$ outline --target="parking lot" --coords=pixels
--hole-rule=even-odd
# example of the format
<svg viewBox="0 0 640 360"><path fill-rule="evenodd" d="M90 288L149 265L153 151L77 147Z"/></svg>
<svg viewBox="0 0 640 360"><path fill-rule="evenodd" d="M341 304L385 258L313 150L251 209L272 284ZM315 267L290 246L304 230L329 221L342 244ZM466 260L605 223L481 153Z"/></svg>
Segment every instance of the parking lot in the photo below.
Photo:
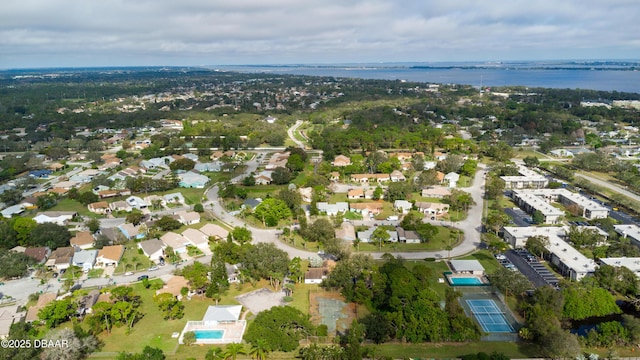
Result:
<svg viewBox="0 0 640 360"><path fill-rule="evenodd" d="M531 226L532 221L531 216L522 210L518 208L505 208L504 211L512 220L515 225L521 227L526 227Z"/></svg>
<svg viewBox="0 0 640 360"><path fill-rule="evenodd" d="M559 284L559 279L534 256L525 249L517 249L515 250L508 250L504 255L522 274L526 276L529 280L536 288L548 285L555 287Z"/></svg>

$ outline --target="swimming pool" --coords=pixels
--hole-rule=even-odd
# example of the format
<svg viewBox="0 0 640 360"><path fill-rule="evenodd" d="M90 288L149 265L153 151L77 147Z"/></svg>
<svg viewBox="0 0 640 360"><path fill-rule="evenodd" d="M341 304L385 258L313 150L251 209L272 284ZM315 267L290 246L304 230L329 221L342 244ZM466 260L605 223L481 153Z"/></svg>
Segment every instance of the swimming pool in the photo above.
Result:
<svg viewBox="0 0 640 360"><path fill-rule="evenodd" d="M219 340L223 338L224 336L224 330L194 330L194 332L196 336L196 340Z"/></svg>
<svg viewBox="0 0 640 360"><path fill-rule="evenodd" d="M482 285L483 283L479 278L475 277L450 277L449 280L452 286L453 285Z"/></svg>

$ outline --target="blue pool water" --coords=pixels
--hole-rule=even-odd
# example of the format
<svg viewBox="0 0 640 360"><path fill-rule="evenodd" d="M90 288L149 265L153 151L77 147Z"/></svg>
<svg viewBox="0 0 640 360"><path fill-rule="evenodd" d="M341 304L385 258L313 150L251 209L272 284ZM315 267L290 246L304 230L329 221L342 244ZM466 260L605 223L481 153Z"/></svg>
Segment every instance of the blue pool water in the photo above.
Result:
<svg viewBox="0 0 640 360"><path fill-rule="evenodd" d="M222 339L224 335L224 330L194 330L195 335L197 340L204 340L202 339L210 340L214 339L217 340Z"/></svg>
<svg viewBox="0 0 640 360"><path fill-rule="evenodd" d="M476 277L453 277L448 279L452 285L481 285L483 284L481 280Z"/></svg>

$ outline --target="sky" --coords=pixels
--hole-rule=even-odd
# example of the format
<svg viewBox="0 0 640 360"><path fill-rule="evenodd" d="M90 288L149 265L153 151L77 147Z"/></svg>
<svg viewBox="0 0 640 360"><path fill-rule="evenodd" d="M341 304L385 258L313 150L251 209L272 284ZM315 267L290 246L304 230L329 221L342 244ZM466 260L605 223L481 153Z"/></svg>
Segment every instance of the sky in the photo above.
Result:
<svg viewBox="0 0 640 360"><path fill-rule="evenodd" d="M640 60L640 1L634 0L289 0L3 0L0 10L0 68L130 66L189 66L212 65L369 63L385 62L492 61L621 59Z"/></svg>

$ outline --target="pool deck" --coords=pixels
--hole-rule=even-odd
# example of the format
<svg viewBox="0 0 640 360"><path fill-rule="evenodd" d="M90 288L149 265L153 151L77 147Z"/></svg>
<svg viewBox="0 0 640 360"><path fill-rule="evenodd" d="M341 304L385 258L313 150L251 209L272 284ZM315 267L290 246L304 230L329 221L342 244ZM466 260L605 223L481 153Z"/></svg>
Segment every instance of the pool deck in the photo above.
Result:
<svg viewBox="0 0 640 360"><path fill-rule="evenodd" d="M235 342L241 342L246 326L246 321L242 320L235 322L222 322L215 324L205 324L200 321L191 321L186 323L185 327L181 333L179 339L179 343L183 345L183 337L186 332L198 330L220 330L224 332L222 339L197 339L195 344L225 344Z"/></svg>

